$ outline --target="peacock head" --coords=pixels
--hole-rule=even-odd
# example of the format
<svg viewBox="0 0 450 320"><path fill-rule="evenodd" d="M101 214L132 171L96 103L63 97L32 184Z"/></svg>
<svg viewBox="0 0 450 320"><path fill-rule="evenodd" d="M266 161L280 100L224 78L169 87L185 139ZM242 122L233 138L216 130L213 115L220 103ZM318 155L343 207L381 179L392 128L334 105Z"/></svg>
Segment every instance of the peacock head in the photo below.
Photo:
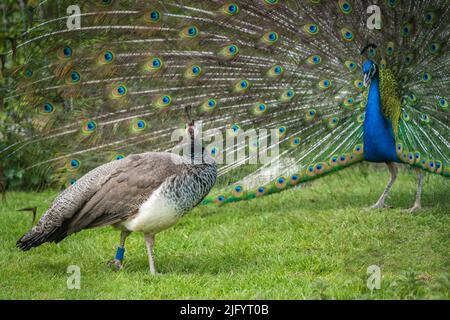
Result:
<svg viewBox="0 0 450 320"><path fill-rule="evenodd" d="M376 63L371 60L368 60L364 62L363 67L363 73L364 77L363 82L364 86L367 87L369 86L373 78L378 76L378 68L376 64Z"/></svg>

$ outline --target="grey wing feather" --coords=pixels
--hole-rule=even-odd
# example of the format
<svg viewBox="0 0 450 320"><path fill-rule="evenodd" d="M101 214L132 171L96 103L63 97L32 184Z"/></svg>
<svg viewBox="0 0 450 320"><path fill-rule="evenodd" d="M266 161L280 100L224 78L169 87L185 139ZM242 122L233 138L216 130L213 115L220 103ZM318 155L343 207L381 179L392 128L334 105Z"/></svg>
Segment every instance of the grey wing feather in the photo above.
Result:
<svg viewBox="0 0 450 320"><path fill-rule="evenodd" d="M181 170L179 163L173 162L173 154L149 152L137 155L131 155L122 160L110 162L94 169L81 178L73 185L61 193L35 226L16 243L22 250L27 250L44 242L60 241L70 234L84 229L116 223L126 219L137 211L141 203L169 177Z"/></svg>
<svg viewBox="0 0 450 320"><path fill-rule="evenodd" d="M85 228L91 228L116 223L124 220L135 214L138 210L141 204L147 200L153 191L157 189L167 178L179 172L180 166L169 159L172 155L160 153L145 153L147 154L129 156L123 160L128 160L127 165L116 169L110 177L97 191L81 209L69 226L69 233L73 233Z"/></svg>

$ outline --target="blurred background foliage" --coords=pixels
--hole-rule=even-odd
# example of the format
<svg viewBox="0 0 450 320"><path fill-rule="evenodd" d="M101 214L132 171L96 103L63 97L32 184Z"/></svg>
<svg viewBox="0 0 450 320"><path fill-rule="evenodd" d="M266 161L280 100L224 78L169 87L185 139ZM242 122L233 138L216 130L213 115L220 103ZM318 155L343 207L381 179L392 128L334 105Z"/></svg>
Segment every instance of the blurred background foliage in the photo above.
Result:
<svg viewBox="0 0 450 320"><path fill-rule="evenodd" d="M36 9L39 6L40 0L2 0L0 3L0 193L6 189L34 189L41 188L47 185L50 177L47 169L24 171L33 161L33 154L22 153L19 157L14 156L14 161L8 157L7 148L17 142L22 134L24 129L19 125L28 115L20 112L20 107L5 99L11 89L14 85L13 78L20 68L24 61L24 57L17 50L17 44L24 39L26 39L26 30L34 24Z"/></svg>

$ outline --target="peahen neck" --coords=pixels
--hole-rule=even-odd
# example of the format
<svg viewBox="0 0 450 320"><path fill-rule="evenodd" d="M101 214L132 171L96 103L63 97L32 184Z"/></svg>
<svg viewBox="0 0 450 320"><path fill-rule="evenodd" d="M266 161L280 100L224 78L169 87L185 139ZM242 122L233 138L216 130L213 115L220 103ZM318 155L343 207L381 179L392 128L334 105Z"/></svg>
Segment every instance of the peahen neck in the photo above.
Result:
<svg viewBox="0 0 450 320"><path fill-rule="evenodd" d="M372 78L371 82L365 114L364 129L364 154L365 160L372 162L397 162L399 161L396 153L395 142L391 124L384 116L382 112L382 108L380 90L380 84L379 75L378 73Z"/></svg>

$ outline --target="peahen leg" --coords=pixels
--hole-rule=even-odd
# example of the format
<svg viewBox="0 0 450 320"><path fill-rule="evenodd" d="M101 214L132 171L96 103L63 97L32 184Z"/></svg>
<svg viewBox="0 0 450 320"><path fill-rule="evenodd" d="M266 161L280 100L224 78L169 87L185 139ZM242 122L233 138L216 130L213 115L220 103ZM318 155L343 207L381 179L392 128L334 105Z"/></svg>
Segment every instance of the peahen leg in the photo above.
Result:
<svg viewBox="0 0 450 320"><path fill-rule="evenodd" d="M420 169L416 169L416 171L418 179L418 186L417 190L415 203L414 203L413 207L408 210L408 212L412 213L417 211L421 209L421 198L423 182L423 173Z"/></svg>
<svg viewBox="0 0 450 320"><path fill-rule="evenodd" d="M375 209L377 209L389 207L385 204L385 201L397 177L397 168L394 163L387 163L388 168L391 175L390 179L378 201L370 208Z"/></svg>
<svg viewBox="0 0 450 320"><path fill-rule="evenodd" d="M114 259L109 261L108 264L110 266L115 270L117 271L123 268L122 262L124 257L125 247L125 241L128 236L131 232L127 231L122 231L121 234L120 239L120 245L117 249L115 258Z"/></svg>
<svg viewBox="0 0 450 320"><path fill-rule="evenodd" d="M153 234L145 234L144 236L146 243L148 254L149 265L150 269L150 273L154 275L157 274L154 261L153 250L154 245L155 241L155 238Z"/></svg>

